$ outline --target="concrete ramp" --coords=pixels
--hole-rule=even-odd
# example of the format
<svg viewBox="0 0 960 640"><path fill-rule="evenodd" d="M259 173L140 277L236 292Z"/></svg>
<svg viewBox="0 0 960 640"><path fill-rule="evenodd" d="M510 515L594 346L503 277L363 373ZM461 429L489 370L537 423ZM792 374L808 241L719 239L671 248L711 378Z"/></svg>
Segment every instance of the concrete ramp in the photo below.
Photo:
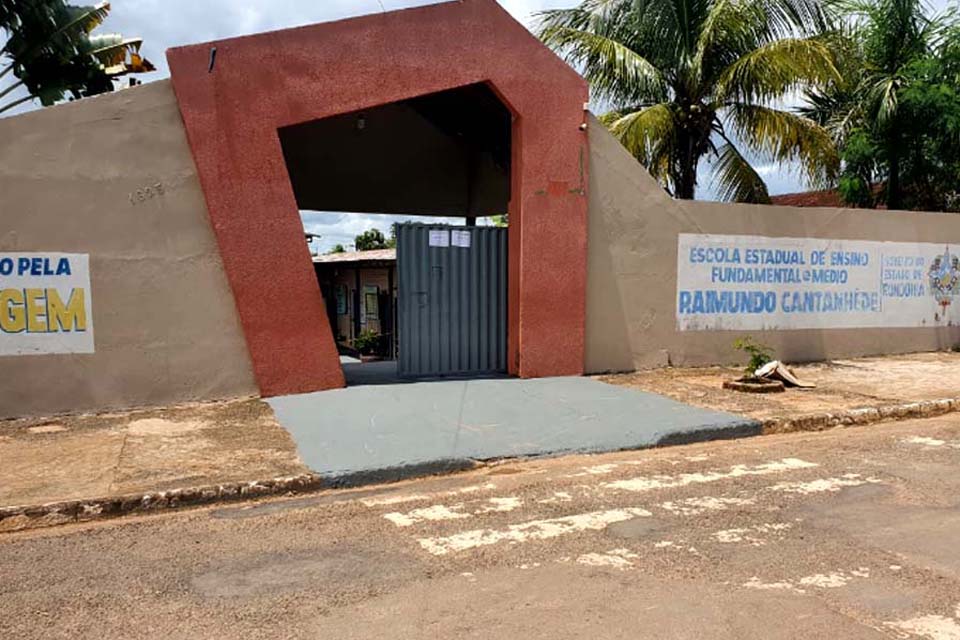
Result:
<svg viewBox="0 0 960 640"><path fill-rule="evenodd" d="M760 434L760 423L738 416L689 406L658 395L612 386L589 378L565 377L527 380L507 379L445 381L356 387L269 399L280 423L290 432L307 467L339 484L349 485L388 480L473 466L477 461L514 457L625 450L703 440L741 437Z"/></svg>

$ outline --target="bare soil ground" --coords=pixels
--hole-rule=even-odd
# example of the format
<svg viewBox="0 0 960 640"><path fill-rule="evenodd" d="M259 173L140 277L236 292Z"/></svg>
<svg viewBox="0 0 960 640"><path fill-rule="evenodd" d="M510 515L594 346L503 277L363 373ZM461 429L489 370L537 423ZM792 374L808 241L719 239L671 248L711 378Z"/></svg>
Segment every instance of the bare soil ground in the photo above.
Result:
<svg viewBox="0 0 960 640"><path fill-rule="evenodd" d="M258 399L225 402L108 414L68 416L44 419L23 419L0 422L0 507L166 490L175 488L295 475L307 472L288 433L277 422L269 406Z"/></svg>
<svg viewBox="0 0 960 640"><path fill-rule="evenodd" d="M669 368L624 374L597 376L603 382L659 393L693 405L740 414L759 419L794 416L928 400L960 397L960 353L936 352L834 361L790 366L800 380L816 383L816 389L788 389L785 393L769 394L752 394L723 389L722 381L741 377L744 370L733 367Z"/></svg>

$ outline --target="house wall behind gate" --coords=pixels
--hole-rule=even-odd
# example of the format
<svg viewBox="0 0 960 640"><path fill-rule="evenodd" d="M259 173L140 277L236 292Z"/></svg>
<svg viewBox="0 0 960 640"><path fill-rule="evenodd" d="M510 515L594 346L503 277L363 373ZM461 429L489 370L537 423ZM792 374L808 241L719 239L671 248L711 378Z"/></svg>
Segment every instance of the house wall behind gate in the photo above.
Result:
<svg viewBox="0 0 960 640"><path fill-rule="evenodd" d="M0 252L61 252L89 254L95 352L90 354L0 356L0 417L5 417L159 404L257 394L249 357L214 237L170 82L160 82L0 120ZM162 194L137 203L137 189L162 184Z"/></svg>
<svg viewBox="0 0 960 640"><path fill-rule="evenodd" d="M328 265L329 275L324 279L335 287L346 287L347 295L347 314L337 315L337 324L333 327L334 338L338 340L342 336L343 340L351 343L356 338L355 331L354 313L356 285L356 267L340 267L332 268ZM360 300L361 308L364 303L362 295L363 288L367 286L377 286L381 295L389 290L391 279L388 268L366 267L360 267L360 276L361 296ZM361 309L361 331L368 330L381 333L385 324L383 316L385 309L379 309L380 316L375 318L367 316ZM392 282L396 282L395 267ZM336 308L336 301L332 300L332 305Z"/></svg>
<svg viewBox="0 0 960 640"><path fill-rule="evenodd" d="M588 231L588 266L585 366L587 372L623 371L665 365L698 365L743 362L744 356L731 347L735 339L749 335L773 348L778 358L794 362L869 355L945 349L960 343L960 327L819 329L764 331L678 331L676 315L678 234L685 233L912 242L960 243L960 215L823 208L818 209L671 200L641 165L592 117L589 124L590 161Z"/></svg>

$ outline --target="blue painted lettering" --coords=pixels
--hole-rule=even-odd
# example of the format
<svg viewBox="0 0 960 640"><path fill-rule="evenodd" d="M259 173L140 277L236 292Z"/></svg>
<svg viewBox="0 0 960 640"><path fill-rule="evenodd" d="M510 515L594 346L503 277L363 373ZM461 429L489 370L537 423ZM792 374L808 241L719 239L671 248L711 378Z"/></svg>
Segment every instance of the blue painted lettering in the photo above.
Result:
<svg viewBox="0 0 960 640"><path fill-rule="evenodd" d="M680 291L678 310L680 314L732 314L771 313L775 311L777 302L775 291L737 291L698 290L694 291Z"/></svg>

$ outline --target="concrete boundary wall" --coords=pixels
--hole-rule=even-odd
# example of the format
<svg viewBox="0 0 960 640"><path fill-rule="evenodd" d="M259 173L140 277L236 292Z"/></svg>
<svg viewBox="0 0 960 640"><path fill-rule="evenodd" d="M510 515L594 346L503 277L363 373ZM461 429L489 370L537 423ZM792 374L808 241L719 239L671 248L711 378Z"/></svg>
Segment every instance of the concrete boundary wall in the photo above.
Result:
<svg viewBox="0 0 960 640"><path fill-rule="evenodd" d="M94 353L0 356L0 417L38 415L232 397L256 394L250 359L224 272L175 98L168 80L0 120L0 253L57 252L89 255L90 299Z"/></svg>
<svg viewBox="0 0 960 640"><path fill-rule="evenodd" d="M10 355L10 335L0 336L0 418L144 406L259 394L233 294L229 286L174 93L168 80L145 86L0 120L0 258L22 254L71 254L89 261L89 321L94 336L92 352L83 344L72 353ZM669 364L697 365L743 361L732 346L735 339L748 334L773 347L780 358L795 361L944 349L960 344L960 327L747 331L678 331L676 316L678 233L943 243L960 242L960 216L947 214L799 208L674 201L592 116L589 121L588 257L587 262L585 368L588 373L629 370ZM0 274L0 290L15 286Z"/></svg>
<svg viewBox="0 0 960 640"><path fill-rule="evenodd" d="M700 365L742 362L745 358L731 347L735 339L748 335L774 348L778 357L793 362L834 358L946 349L960 343L960 327L784 330L776 331L678 331L676 317L678 233L943 243L960 243L960 215L823 208L805 208L679 201L672 200L646 171L594 118L590 122L590 158L587 303L585 369L589 373L630 370L665 365Z"/></svg>

